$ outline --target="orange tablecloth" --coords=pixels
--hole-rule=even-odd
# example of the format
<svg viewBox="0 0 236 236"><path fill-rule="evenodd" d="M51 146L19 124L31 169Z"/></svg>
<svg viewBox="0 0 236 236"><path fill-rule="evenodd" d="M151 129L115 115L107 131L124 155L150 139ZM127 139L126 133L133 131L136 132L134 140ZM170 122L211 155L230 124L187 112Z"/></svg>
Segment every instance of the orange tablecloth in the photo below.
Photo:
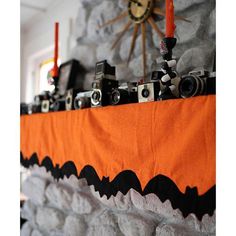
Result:
<svg viewBox="0 0 236 236"><path fill-rule="evenodd" d="M26 115L21 117L21 151L24 157L30 157L33 153L37 153L40 162L45 156L49 156L55 164L61 166L68 161L73 161L78 172L86 165L92 165L100 178L104 176L113 179L123 170L131 170L135 172L140 181L142 188L155 176L159 174L165 175L174 181L180 191L185 192L186 187L197 187L199 195L203 194L215 184L215 96L202 96L194 98L171 100L138 104L132 104L119 106L88 109L76 111L68 111L43 114Z"/></svg>

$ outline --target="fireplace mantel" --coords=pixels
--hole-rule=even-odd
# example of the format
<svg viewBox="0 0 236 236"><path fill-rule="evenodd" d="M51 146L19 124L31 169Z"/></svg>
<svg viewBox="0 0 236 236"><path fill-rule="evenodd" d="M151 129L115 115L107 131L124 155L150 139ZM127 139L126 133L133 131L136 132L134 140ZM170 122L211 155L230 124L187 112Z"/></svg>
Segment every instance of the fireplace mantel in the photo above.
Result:
<svg viewBox="0 0 236 236"><path fill-rule="evenodd" d="M21 163L27 167L34 164L45 166L56 179L73 174L80 178L85 177L90 185L94 185L101 195L114 196L120 191L125 194L131 187L143 195L154 193L163 201L169 198L174 208L179 208L186 217L191 211L200 218L206 213L212 215L215 209L215 96L211 96L201 96L188 99L179 99L139 104L132 104L112 107L108 107L30 115L21 116Z"/></svg>

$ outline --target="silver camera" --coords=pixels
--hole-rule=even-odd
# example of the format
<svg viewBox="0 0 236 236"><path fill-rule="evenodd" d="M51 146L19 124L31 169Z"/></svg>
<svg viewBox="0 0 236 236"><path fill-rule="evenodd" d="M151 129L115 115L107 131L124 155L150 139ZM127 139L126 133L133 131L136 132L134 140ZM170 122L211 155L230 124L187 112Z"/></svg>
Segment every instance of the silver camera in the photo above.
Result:
<svg viewBox="0 0 236 236"><path fill-rule="evenodd" d="M72 110L76 109L74 107L74 100L76 96L80 91L81 93L81 90L79 89L71 89L67 90L67 91L65 95L65 106L66 110Z"/></svg>
<svg viewBox="0 0 236 236"><path fill-rule="evenodd" d="M49 112L50 108L50 101L48 100L43 100L41 103L41 111L42 113L46 113Z"/></svg>
<svg viewBox="0 0 236 236"><path fill-rule="evenodd" d="M139 103L146 102L157 101L159 97L160 87L160 81L155 81L157 82L152 82L146 83L139 85L138 86L138 99Z"/></svg>
<svg viewBox="0 0 236 236"><path fill-rule="evenodd" d="M88 91L86 92L82 92L77 94L74 100L74 107L76 110L81 109L87 108L91 107L91 95L92 91Z"/></svg>
<svg viewBox="0 0 236 236"><path fill-rule="evenodd" d="M179 85L178 89L179 91L180 97L185 98L197 96L201 95L214 94L216 93L216 76L215 72L209 72L202 69L203 70L196 71L192 71L187 75L182 76Z"/></svg>

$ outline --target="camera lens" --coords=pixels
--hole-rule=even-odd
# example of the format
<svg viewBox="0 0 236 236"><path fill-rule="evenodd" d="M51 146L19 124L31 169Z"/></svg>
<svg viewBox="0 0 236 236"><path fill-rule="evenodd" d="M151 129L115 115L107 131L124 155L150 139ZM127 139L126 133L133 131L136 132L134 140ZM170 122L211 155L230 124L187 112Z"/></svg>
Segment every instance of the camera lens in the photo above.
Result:
<svg viewBox="0 0 236 236"><path fill-rule="evenodd" d="M94 92L92 95L93 100L98 101L100 97L100 96L99 92Z"/></svg>
<svg viewBox="0 0 236 236"><path fill-rule="evenodd" d="M191 75L189 75L187 76L182 78L179 84L179 91L180 95L182 98L186 98L196 96L201 94L204 86L203 81L202 82L201 78Z"/></svg>
<svg viewBox="0 0 236 236"><path fill-rule="evenodd" d="M71 97L69 97L66 99L66 103L69 104L71 103Z"/></svg>
<svg viewBox="0 0 236 236"><path fill-rule="evenodd" d="M75 105L74 103L75 109L80 109L84 107L83 104L84 106L83 102L84 101L80 99L82 98L77 98L75 101Z"/></svg>
<svg viewBox="0 0 236 236"><path fill-rule="evenodd" d="M144 88L142 91L142 96L145 98L149 97L149 95L150 93L148 89Z"/></svg>
<svg viewBox="0 0 236 236"><path fill-rule="evenodd" d="M111 97L111 102L112 104L116 104L119 103L120 99L120 92L117 90L116 90L112 92Z"/></svg>

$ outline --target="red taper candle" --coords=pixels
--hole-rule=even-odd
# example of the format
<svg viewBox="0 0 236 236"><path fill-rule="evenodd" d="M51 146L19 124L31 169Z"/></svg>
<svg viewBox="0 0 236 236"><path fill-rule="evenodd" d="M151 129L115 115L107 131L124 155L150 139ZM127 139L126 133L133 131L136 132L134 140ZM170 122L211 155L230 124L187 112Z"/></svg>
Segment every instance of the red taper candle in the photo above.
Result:
<svg viewBox="0 0 236 236"><path fill-rule="evenodd" d="M167 0L165 1L166 5L166 33L165 37L168 37L173 38L174 36L175 27L174 20L174 7L173 0Z"/></svg>
<svg viewBox="0 0 236 236"><path fill-rule="evenodd" d="M58 49L59 33L59 24L57 21L55 24L55 34L54 39L55 41L54 44L55 42L54 47L54 65L52 71L52 77L58 77L58 67L57 63L58 57Z"/></svg>

